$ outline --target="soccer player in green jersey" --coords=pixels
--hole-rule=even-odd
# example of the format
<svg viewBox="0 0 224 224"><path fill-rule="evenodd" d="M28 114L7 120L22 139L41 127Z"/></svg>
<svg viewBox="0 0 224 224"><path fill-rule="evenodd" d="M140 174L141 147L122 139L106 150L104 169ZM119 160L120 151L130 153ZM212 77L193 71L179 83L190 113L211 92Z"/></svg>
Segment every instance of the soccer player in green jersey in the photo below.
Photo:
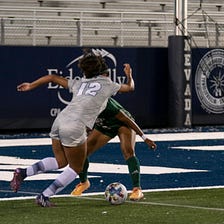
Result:
<svg viewBox="0 0 224 224"><path fill-rule="evenodd" d="M105 109L98 117L95 123L94 128L88 137L87 142L87 157L85 161L83 171L79 175L81 181L74 189L71 193L74 196L79 196L86 190L90 187L90 183L87 177L87 175L89 164L88 156L90 155L100 148L105 145L113 138L118 135L120 141L120 145L124 158L126 161L131 178L133 187L132 193L130 194L129 199L136 201L142 199L144 196L142 192L140 181L140 164L138 159L135 154L135 143L136 133L142 137L144 141L148 144L150 148L155 149L157 145L152 141L146 137L142 131L134 121L134 120L130 113L126 110L116 101L112 98L110 98ZM104 70L103 72L106 76L107 70L107 66L108 65L104 64Z"/></svg>

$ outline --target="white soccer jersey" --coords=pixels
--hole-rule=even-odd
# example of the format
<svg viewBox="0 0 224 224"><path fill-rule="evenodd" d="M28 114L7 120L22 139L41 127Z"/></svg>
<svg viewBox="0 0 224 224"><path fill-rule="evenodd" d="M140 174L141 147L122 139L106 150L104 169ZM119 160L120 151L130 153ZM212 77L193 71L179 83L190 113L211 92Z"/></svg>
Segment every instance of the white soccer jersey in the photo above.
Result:
<svg viewBox="0 0 224 224"><path fill-rule="evenodd" d="M90 79L82 78L79 80L69 80L68 83L69 91L74 94L71 101L68 105L63 111L63 116L71 116L82 121L87 127L92 128L99 113L106 107L107 101L109 97L116 94L120 88L120 84L112 82L110 78L101 75Z"/></svg>
<svg viewBox="0 0 224 224"><path fill-rule="evenodd" d="M64 146L75 146L83 143L86 138L86 126L92 129L96 119L100 112L105 109L107 102L109 97L116 94L120 88L120 84L112 82L110 78L103 76L99 76L89 79L82 78L79 80L69 80L68 83L69 90L73 93L73 97L71 101L59 114L53 124L51 130L50 137L56 139L60 139Z"/></svg>

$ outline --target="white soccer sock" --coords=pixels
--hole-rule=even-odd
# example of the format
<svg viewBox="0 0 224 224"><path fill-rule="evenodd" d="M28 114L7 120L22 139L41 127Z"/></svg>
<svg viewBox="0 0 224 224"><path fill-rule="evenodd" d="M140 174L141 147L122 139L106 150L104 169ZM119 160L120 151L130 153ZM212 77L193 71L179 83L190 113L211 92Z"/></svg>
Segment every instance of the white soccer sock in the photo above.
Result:
<svg viewBox="0 0 224 224"><path fill-rule="evenodd" d="M43 195L47 197L54 195L62 190L72 182L76 178L77 174L74 170L69 167L67 167L57 178L50 186L43 191Z"/></svg>
<svg viewBox="0 0 224 224"><path fill-rule="evenodd" d="M45 158L34 164L28 167L27 167L26 171L26 175L28 176L32 176L36 174L41 173L52 170L55 170L59 168L58 165L57 160L53 157L47 157L49 158Z"/></svg>

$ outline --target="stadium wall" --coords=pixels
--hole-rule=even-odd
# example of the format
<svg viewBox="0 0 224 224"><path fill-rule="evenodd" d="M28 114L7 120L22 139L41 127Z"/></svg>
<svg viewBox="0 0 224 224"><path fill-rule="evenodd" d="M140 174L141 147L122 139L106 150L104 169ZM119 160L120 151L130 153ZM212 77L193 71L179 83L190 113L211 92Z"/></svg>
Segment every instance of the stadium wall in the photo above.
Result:
<svg viewBox="0 0 224 224"><path fill-rule="evenodd" d="M67 102L71 99L71 95L65 90L53 84L46 85L29 92L17 92L16 86L25 81L29 82L34 80L41 76L48 74L58 74L70 78L77 78L81 75L77 65L77 60L82 54L82 48L78 47L58 47L0 46L0 59L1 63L0 70L1 91L0 130L39 129L49 129L53 121L57 115L65 106ZM134 92L126 94L118 94L114 97L134 115L135 119L142 128L158 128L169 127L169 117L174 115L167 113L170 105L169 92L169 71L168 48L94 48L95 51L100 51L105 58L110 68L110 75L113 81L120 82L126 82L123 70L123 63L130 63L133 69L133 76L135 80L136 89ZM192 49L192 119L192 125L218 125L224 123L224 110L223 87L222 83L224 58L222 60L223 52L221 49Z"/></svg>

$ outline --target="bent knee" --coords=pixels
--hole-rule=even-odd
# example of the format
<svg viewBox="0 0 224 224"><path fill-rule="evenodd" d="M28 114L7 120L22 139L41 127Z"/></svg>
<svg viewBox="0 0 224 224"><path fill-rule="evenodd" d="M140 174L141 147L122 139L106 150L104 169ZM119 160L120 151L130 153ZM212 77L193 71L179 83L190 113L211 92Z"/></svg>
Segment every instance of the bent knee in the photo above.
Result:
<svg viewBox="0 0 224 224"><path fill-rule="evenodd" d="M63 168L68 165L68 163L66 159L65 158L61 158L57 160L58 165L59 169L62 168Z"/></svg>

